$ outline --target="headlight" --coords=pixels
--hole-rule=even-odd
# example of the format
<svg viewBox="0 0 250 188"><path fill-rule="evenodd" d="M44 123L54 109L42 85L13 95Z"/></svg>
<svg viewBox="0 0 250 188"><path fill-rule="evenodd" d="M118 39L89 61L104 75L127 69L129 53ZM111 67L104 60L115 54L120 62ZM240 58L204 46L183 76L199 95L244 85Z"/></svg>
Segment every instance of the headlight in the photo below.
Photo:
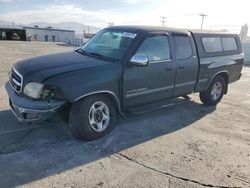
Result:
<svg viewBox="0 0 250 188"><path fill-rule="evenodd" d="M27 84L24 89L24 94L32 98L37 99L41 97L42 90L44 86L43 84L32 82L31 82Z"/></svg>

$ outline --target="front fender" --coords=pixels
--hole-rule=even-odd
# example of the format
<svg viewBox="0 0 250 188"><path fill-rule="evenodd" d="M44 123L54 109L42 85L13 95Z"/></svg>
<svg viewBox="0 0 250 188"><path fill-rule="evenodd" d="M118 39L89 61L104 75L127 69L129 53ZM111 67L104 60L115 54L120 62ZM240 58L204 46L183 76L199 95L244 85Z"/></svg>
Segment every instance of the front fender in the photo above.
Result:
<svg viewBox="0 0 250 188"><path fill-rule="evenodd" d="M102 66L85 69L69 72L58 75L51 77L44 81L45 84L52 85L56 85L60 88L63 95L70 103L74 102L90 94L93 94L101 92L106 92L111 94L115 96L119 103L120 100L120 86L122 71L122 65L117 63L110 63L110 64Z"/></svg>

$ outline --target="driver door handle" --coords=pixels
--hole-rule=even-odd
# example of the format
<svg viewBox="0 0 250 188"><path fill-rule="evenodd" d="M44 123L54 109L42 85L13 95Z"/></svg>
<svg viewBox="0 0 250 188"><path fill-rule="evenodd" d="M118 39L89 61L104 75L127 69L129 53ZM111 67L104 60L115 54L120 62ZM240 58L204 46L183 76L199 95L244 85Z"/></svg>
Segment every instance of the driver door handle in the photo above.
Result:
<svg viewBox="0 0 250 188"><path fill-rule="evenodd" d="M178 69L184 69L186 67L182 66L178 66Z"/></svg>
<svg viewBox="0 0 250 188"><path fill-rule="evenodd" d="M168 67L164 70L169 71L173 70L172 69L171 67Z"/></svg>
<svg viewBox="0 0 250 188"><path fill-rule="evenodd" d="M165 71L169 71L173 70L173 64L171 63L167 63L165 70Z"/></svg>

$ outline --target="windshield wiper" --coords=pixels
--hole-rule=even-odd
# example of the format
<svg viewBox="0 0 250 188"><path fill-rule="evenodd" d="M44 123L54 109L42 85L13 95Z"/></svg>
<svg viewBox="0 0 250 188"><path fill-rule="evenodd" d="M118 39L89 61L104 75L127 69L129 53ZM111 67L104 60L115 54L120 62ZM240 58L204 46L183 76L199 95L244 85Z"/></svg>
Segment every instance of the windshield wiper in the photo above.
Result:
<svg viewBox="0 0 250 188"><path fill-rule="evenodd" d="M97 56L103 58L104 56L98 53L92 52L88 53L91 55Z"/></svg>
<svg viewBox="0 0 250 188"><path fill-rule="evenodd" d="M90 52L87 54L94 56L94 57L98 57L105 60L110 61L114 61L114 59L107 57L95 52Z"/></svg>
<svg viewBox="0 0 250 188"><path fill-rule="evenodd" d="M88 56L100 58L107 61L115 61L115 59L107 57L95 52L88 52L80 48L76 49L75 50L75 51L83 55L87 55Z"/></svg>
<svg viewBox="0 0 250 188"><path fill-rule="evenodd" d="M89 54L87 52L80 48L76 49L75 48L75 52L77 52L81 54L85 55Z"/></svg>

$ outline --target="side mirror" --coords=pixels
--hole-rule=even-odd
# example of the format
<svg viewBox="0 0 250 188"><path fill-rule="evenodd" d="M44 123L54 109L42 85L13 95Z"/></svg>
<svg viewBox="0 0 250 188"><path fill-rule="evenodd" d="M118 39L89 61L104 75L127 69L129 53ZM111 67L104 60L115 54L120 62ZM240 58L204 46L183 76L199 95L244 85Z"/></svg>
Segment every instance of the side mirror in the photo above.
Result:
<svg viewBox="0 0 250 188"><path fill-rule="evenodd" d="M137 66L147 66L149 63L148 57L146 55L142 54L137 54L133 56L130 61L132 65Z"/></svg>

